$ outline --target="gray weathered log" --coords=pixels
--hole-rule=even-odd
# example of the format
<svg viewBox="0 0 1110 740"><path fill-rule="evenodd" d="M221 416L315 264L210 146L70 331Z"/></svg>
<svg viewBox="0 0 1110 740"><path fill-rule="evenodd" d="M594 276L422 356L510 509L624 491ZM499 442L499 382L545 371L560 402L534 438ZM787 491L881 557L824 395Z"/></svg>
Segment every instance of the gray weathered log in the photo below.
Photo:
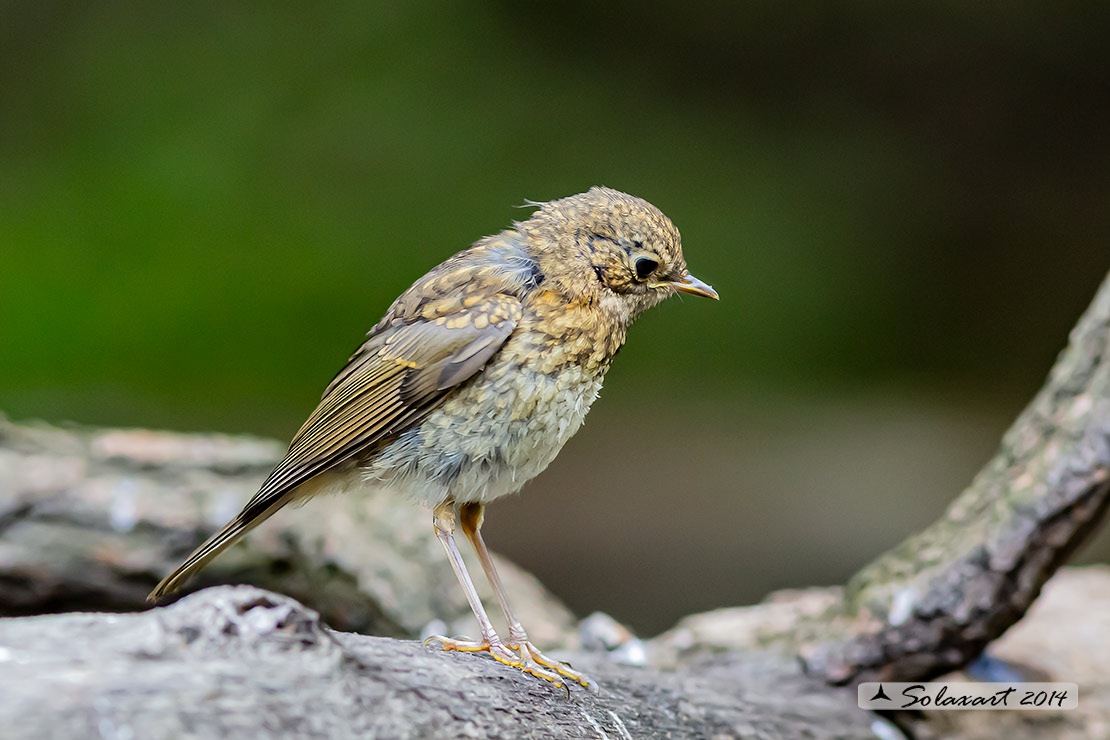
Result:
<svg viewBox="0 0 1110 740"><path fill-rule="evenodd" d="M779 651L751 649L706 657L675 673L615 666L600 656L572 654L571 659L603 682L600 697L574 688L569 695L480 656L445 654L407 642L332 632L310 611L290 599L249 587L221 587L200 592L171 606L136 615L80 614L0 620L0 737L10 740L53 738L314 738L502 737L511 738L813 738L899 737L896 733L870 733L884 722L854 708L853 693L804 676ZM1094 566L1057 573L1024 620L990 648L993 653L1046 679L1074 681L1081 685L1080 709L1056 714L1009 712L932 712L907 720L918 740L1043 740L1088 740L1105 736L1110 723L1110 641L1110 567ZM745 611L749 627L776 622L766 604L699 616L685 626L712 632L714 616L729 630L737 621L728 612ZM793 595L802 602L816 593Z"/></svg>
<svg viewBox="0 0 1110 740"><path fill-rule="evenodd" d="M95 429L9 422L0 415L0 615L23 615L76 610L135 611L148 608L146 596L157 581L243 505L284 450L278 443L249 437L136 430ZM433 619L447 622L437 628L457 635L473 632L473 617L431 528L429 513L417 506L400 503L386 492L318 500L303 508L284 511L215 561L191 588L224 583L250 583L284 592L319 609L328 624L340 629L400 637L416 637ZM533 638L547 645L574 645L576 635L572 614L533 577L501 559L498 565ZM478 588L496 614L496 602L482 578Z"/></svg>
<svg viewBox="0 0 1110 740"><path fill-rule="evenodd" d="M210 588L167 607L130 615L78 614L0 620L0 733L8 740L55 738L229 738L544 738L792 738L873 740L873 717L855 708L853 695L800 675L793 663L776 653L750 654L739 660L725 658L700 666L697 672L664 673L615 665L597 657L574 656L574 662L592 673L604 686L599 696L576 688L568 693L481 656L450 654L424 648L419 643L333 632L313 612L289 598L248 586Z"/></svg>

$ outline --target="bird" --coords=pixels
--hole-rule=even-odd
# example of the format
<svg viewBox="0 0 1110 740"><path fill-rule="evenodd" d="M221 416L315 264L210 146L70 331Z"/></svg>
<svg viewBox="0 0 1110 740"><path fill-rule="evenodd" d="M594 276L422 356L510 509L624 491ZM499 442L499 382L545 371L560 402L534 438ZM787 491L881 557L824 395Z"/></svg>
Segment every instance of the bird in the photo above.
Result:
<svg viewBox="0 0 1110 740"><path fill-rule="evenodd" d="M597 687L588 676L542 653L531 641L514 613L480 531L487 503L516 491L547 467L583 422L634 319L677 292L719 299L715 290L688 272L679 232L669 218L645 200L611 188L594 187L585 192L546 202L527 201L536 211L499 233L482 238L429 271L396 299L324 391L321 401L292 439L287 452L238 515L205 541L154 589L148 598L159 602L245 534L285 506L325 494L383 487L431 509L433 526L478 623L480 640L431 636L445 651L486 652L498 661L562 687L564 678L592 689ZM509 627L506 639L495 633L454 540L460 530L475 551Z"/></svg>

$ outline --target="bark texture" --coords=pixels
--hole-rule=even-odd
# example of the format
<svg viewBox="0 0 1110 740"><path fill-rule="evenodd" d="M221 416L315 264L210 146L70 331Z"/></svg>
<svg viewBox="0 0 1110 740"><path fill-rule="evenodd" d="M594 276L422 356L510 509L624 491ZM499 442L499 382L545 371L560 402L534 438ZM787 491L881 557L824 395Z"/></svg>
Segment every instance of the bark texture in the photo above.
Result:
<svg viewBox="0 0 1110 740"><path fill-rule="evenodd" d="M1110 737L1110 627L1110 567L1100 565L1077 569L1065 568L1051 578L1025 618L988 648L990 655L1017 669L1028 680L1046 680L1076 682L1080 688L1080 707L1073 711L1042 714L1012 711L998 712L930 712L909 724L916 740L939 740L943 738L966 740L1104 740ZM966 676L956 675L950 680L969 680Z"/></svg>
<svg viewBox="0 0 1110 740"><path fill-rule="evenodd" d="M130 615L80 614L0 620L0 726L9 740L52 738L350 738L613 738L793 738L873 740L872 717L854 707L854 698L799 674L792 662L775 653L720 660L691 672L667 673L619 666L595 657L573 657L603 684L599 696L582 690L564 691L481 656L450 654L423 648L420 643L334 632L322 625L316 613L289 598L248 586L210 588L168 607Z"/></svg>

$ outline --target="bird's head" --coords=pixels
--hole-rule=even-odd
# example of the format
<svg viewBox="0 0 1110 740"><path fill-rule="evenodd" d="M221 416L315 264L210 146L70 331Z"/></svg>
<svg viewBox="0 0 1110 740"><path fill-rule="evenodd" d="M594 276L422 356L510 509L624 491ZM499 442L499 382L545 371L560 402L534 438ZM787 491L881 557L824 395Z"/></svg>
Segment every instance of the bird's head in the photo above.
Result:
<svg viewBox="0 0 1110 740"><path fill-rule="evenodd" d="M718 295L711 287L689 273L683 255L679 231L661 211L647 201L609 188L595 187L586 192L545 203L527 221L516 224L517 229L528 238L531 249L545 277L570 298L594 298L619 307L630 320L678 291L717 299Z"/></svg>

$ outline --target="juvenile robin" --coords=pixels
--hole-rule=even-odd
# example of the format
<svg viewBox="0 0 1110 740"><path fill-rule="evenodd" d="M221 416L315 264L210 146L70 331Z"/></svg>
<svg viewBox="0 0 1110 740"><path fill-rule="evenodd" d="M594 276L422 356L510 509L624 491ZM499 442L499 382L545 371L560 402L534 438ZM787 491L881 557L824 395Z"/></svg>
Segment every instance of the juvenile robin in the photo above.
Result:
<svg viewBox="0 0 1110 740"><path fill-rule="evenodd" d="M678 291L718 299L713 289L687 272L678 230L664 214L644 200L607 188L595 187L586 192L539 205L531 217L452 256L418 280L395 301L325 391L321 401L292 440L288 452L240 513L194 552L150 593L151 600L160 600L243 535L289 503L322 494L383 485L433 509L433 525L479 624L480 641L435 637L445 650L488 652L499 661L562 686L559 674L589 687L588 678L537 650L514 614L480 532L486 503L514 492L545 469L580 426L599 391L605 374L636 317ZM510 628L507 640L499 638L487 617L453 538L460 528L476 552Z"/></svg>

